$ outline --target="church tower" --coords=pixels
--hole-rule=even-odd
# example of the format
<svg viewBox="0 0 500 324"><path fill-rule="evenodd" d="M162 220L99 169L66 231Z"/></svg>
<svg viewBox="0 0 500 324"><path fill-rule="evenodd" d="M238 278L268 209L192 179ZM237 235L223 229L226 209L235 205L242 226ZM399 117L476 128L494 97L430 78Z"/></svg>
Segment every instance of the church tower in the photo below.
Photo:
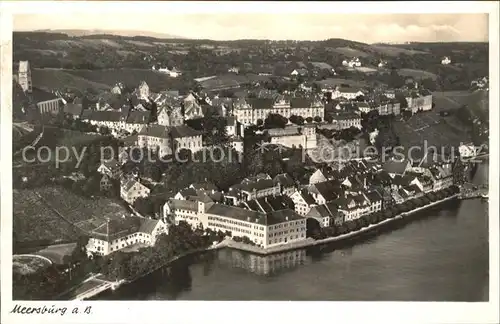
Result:
<svg viewBox="0 0 500 324"><path fill-rule="evenodd" d="M19 63L18 78L18 82L25 93L32 93L32 83L30 66L28 61L20 61Z"/></svg>

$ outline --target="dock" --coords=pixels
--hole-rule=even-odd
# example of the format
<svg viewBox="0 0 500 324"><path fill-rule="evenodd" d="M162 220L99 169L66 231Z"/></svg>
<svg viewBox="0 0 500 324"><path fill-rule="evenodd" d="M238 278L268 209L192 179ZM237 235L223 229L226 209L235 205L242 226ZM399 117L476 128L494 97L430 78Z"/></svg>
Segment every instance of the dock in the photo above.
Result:
<svg viewBox="0 0 500 324"><path fill-rule="evenodd" d="M484 198L488 198L489 189L487 185L477 185L479 186L471 187L463 187L460 192L459 195L459 199L463 199L461 200L467 199Z"/></svg>
<svg viewBox="0 0 500 324"><path fill-rule="evenodd" d="M113 281L110 281L104 278L103 274L97 274L87 279L78 285L67 292L63 294L63 299L72 300L79 300L79 301L91 298L106 290L110 289L114 289L121 283Z"/></svg>

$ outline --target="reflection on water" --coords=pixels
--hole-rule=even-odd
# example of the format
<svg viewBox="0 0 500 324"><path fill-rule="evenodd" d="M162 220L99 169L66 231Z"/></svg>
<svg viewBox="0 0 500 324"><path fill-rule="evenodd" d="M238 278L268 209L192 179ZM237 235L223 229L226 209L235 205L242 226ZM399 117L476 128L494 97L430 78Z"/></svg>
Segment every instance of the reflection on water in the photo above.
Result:
<svg viewBox="0 0 500 324"><path fill-rule="evenodd" d="M240 268L258 275L274 275L284 271L293 269L305 263L306 259L306 250L303 249L291 251L264 256L247 253L241 251L229 249L225 249L218 253L217 261L222 265L229 266L233 268Z"/></svg>

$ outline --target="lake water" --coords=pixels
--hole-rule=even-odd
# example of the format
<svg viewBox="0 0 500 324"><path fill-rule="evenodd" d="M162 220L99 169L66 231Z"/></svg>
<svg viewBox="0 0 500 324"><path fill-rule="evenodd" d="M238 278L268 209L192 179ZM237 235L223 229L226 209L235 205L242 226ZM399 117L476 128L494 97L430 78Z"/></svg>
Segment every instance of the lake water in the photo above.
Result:
<svg viewBox="0 0 500 324"><path fill-rule="evenodd" d="M462 201L453 201L415 215L411 221L394 225L380 233L359 239L355 242L327 245L322 249L317 247L288 252L266 257L261 257L238 251L225 249L183 259L172 266L112 292L107 292L97 298L104 300L299 300L374 301L488 301L489 272L487 203L479 199ZM482 183L487 182L487 164L480 166L473 182Z"/></svg>

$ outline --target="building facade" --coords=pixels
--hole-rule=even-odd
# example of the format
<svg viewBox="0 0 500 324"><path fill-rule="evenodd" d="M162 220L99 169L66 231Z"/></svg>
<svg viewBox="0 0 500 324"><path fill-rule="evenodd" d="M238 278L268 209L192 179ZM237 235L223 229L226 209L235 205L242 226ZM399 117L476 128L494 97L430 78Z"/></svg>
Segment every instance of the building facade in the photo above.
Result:
<svg viewBox="0 0 500 324"><path fill-rule="evenodd" d="M313 118L318 117L324 120L324 104L319 100L313 100L302 98L292 98L288 100L282 98L275 100L267 98L249 98L246 100L242 100L235 102L233 111L234 115L241 124L246 125L253 125L257 124L259 120L263 122L270 114L278 114L289 119L292 116L300 116L305 119L309 117Z"/></svg>
<svg viewBox="0 0 500 324"><path fill-rule="evenodd" d="M133 245L140 244L148 246L154 246L159 235L163 234L168 232L168 228L163 221L131 216L123 216L125 217L108 220L101 226L90 232L90 237L86 249L88 255L96 254L101 256L105 256Z"/></svg>
<svg viewBox="0 0 500 324"><path fill-rule="evenodd" d="M20 61L19 63L18 78L18 82L21 87L25 93L31 93L32 91L32 84L31 71L29 61Z"/></svg>

